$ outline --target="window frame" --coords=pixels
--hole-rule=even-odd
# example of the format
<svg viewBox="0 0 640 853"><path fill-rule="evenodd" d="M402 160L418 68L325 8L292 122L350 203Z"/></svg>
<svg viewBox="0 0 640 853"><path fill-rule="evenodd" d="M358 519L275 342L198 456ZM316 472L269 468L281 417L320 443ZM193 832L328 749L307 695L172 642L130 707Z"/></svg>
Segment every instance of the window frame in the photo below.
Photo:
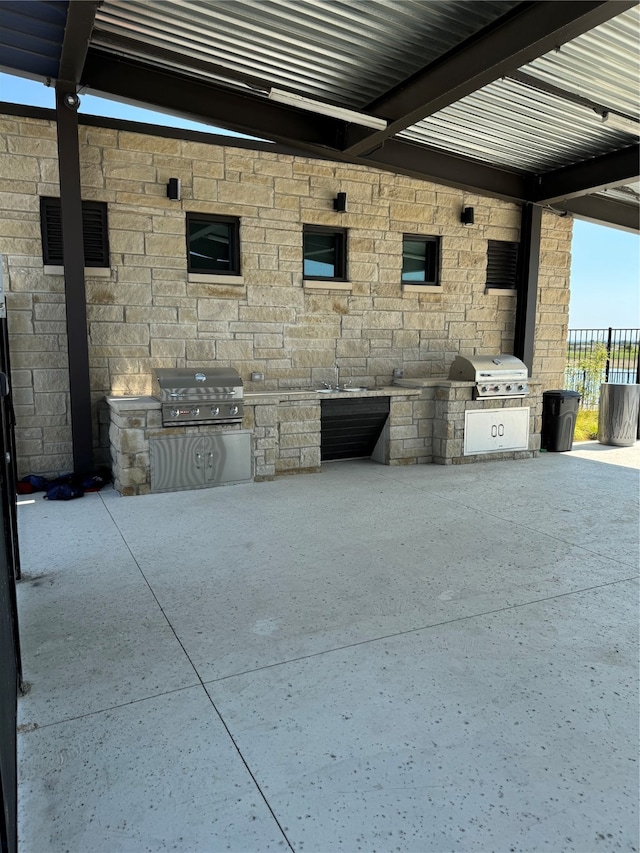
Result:
<svg viewBox="0 0 640 853"><path fill-rule="evenodd" d="M520 243L514 241L494 240L489 239L487 249L487 265L485 290L496 290L511 291L518 290L520 281Z"/></svg>
<svg viewBox="0 0 640 853"><path fill-rule="evenodd" d="M241 222L239 217L221 214L198 213L197 211L186 212L185 227L187 270L189 275L222 276L237 277L241 276L240 224ZM190 237L190 223L198 221L202 223L222 223L229 226L229 270L215 269L194 268L191 260Z"/></svg>
<svg viewBox="0 0 640 853"><path fill-rule="evenodd" d="M303 254L302 273L303 281L347 282L347 249L348 229L343 227L303 224L302 256ZM335 251L336 256L334 265L335 275L329 276L306 274L305 269L305 264L307 260L305 242L307 236L313 234L326 234L337 237Z"/></svg>
<svg viewBox="0 0 640 853"><path fill-rule="evenodd" d="M437 235L431 235L408 233L403 233L402 238L402 256L401 283L403 287L419 286L440 286L441 256L441 237ZM425 250L424 258L425 262L424 278L420 280L404 278L405 271L404 267L405 263L405 250L404 245L407 240L423 243ZM433 260L434 273L433 278L427 278L427 245L434 247L435 256Z"/></svg>
<svg viewBox="0 0 640 853"><path fill-rule="evenodd" d="M85 269L110 269L110 252L108 230L108 207L107 202L91 200L82 200L83 245L84 263ZM40 217L41 239L43 263L45 267L64 267L61 197L40 196Z"/></svg>

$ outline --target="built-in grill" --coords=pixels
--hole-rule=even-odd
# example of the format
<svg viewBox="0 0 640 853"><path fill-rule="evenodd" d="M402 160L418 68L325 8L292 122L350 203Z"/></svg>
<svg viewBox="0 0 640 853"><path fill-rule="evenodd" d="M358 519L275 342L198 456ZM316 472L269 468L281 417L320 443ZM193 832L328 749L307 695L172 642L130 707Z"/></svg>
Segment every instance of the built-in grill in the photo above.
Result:
<svg viewBox="0 0 640 853"><path fill-rule="evenodd" d="M243 385L241 377L233 368L216 367L199 370L181 368L169 369L155 369L153 382L156 396L161 401L162 421L163 425L238 423L243 420Z"/></svg>
<svg viewBox="0 0 640 853"><path fill-rule="evenodd" d="M519 359L512 355L492 355L457 356L452 363L449 374L449 380L471 381L476 383L473 397L480 398L490 398L523 397L529 394L527 366Z"/></svg>

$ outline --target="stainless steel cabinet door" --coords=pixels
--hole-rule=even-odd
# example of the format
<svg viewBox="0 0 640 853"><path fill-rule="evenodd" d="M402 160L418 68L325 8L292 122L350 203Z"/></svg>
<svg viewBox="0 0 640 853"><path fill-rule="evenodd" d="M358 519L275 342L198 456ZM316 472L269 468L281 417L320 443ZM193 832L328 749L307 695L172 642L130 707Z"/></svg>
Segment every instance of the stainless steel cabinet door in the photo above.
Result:
<svg viewBox="0 0 640 853"><path fill-rule="evenodd" d="M205 460L201 449L202 437L197 435L151 439L149 443L150 455L151 488L153 492L193 488L204 485L205 477L204 472Z"/></svg>
<svg viewBox="0 0 640 853"><path fill-rule="evenodd" d="M472 455L504 451L528 450L529 430L529 419L530 411L528 407L470 411L465 411L464 455Z"/></svg>
<svg viewBox="0 0 640 853"><path fill-rule="evenodd" d="M149 439L151 491L155 492L182 490L229 483L246 482L252 480L252 458L251 445L252 435L250 431L231 431L223 433L204 435L164 437Z"/></svg>
<svg viewBox="0 0 640 853"><path fill-rule="evenodd" d="M205 481L208 485L247 481L251 479L252 474L251 465L251 434L247 432L229 432L227 433L203 437L201 449L201 460L204 467L204 475Z"/></svg>

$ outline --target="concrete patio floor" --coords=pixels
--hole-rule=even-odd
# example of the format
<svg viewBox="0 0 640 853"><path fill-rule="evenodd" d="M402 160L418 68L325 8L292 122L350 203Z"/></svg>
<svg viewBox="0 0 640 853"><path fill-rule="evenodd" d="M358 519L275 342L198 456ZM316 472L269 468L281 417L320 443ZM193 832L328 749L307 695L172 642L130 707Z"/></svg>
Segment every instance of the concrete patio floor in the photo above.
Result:
<svg viewBox="0 0 640 853"><path fill-rule="evenodd" d="M365 461L326 464L320 474L208 490L123 498L109 488L70 503L24 502L19 511L23 580L18 586L24 673L31 690L19 702L19 853L138 853L144 851L371 853L495 853L636 851L638 847L638 509L640 448L613 448L591 442L526 461L392 468Z"/></svg>

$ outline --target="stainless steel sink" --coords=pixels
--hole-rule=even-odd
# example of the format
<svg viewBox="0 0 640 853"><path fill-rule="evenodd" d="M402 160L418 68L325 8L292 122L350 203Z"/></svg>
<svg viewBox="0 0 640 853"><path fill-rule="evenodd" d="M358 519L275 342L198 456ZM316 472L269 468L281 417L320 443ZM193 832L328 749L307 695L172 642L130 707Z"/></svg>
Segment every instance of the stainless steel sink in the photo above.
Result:
<svg viewBox="0 0 640 853"><path fill-rule="evenodd" d="M365 387L350 386L342 387L338 389L334 388L328 388L316 389L317 393L329 394L344 393L364 392L370 390Z"/></svg>

